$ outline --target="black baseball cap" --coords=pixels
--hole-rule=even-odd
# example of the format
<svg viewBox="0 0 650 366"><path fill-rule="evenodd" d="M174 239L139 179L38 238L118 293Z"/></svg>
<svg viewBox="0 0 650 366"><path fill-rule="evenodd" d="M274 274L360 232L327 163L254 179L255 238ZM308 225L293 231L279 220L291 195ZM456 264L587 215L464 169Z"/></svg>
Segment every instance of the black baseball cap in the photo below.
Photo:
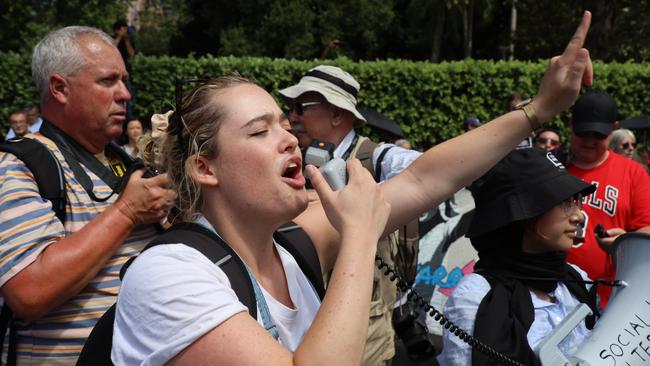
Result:
<svg viewBox="0 0 650 366"><path fill-rule="evenodd" d="M613 126L618 117L616 103L612 97L603 91L591 91L582 95L576 102L572 108L572 128L574 133L595 132L605 135L609 135L613 129Z"/></svg>
<svg viewBox="0 0 650 366"><path fill-rule="evenodd" d="M596 187L585 182L569 174L563 165L552 153L536 148L528 148L513 151L499 162L478 181L478 187L474 194L476 209L467 236L471 238L476 237L506 226L511 223L536 217L546 212L563 201L577 194L588 195L594 192Z"/></svg>

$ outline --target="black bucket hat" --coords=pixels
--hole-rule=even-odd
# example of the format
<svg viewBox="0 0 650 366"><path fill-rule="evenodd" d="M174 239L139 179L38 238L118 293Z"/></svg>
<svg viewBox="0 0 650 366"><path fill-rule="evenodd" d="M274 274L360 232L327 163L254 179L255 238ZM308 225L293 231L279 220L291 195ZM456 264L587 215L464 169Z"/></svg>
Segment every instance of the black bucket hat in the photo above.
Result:
<svg viewBox="0 0 650 366"><path fill-rule="evenodd" d="M541 215L563 201L577 194L588 195L594 192L596 187L585 182L571 175L552 153L536 148L514 150L498 163L477 182L478 187L474 194L476 206L474 215L467 234L470 238L479 236L500 228L517 221L529 219Z"/></svg>

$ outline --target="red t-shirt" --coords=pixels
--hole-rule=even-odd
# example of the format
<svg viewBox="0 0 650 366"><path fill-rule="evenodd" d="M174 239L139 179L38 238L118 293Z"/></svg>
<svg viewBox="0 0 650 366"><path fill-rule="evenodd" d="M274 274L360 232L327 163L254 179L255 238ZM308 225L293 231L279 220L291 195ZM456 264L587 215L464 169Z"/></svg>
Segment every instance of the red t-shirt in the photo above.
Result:
<svg viewBox="0 0 650 366"><path fill-rule="evenodd" d="M607 160L598 167L588 170L581 169L569 163L567 170L573 175L597 186L596 192L583 200L583 211L585 218L584 243L576 245L568 252L568 262L576 264L582 269L586 271L591 279L603 278L613 280L614 276L611 259L598 245L593 231L597 224L602 224L605 229L621 228L627 231L634 231L645 226L650 226L650 179L644 168L637 162L619 155L610 150ZM611 292L611 287L602 285L597 289L601 299L601 307L605 307Z"/></svg>

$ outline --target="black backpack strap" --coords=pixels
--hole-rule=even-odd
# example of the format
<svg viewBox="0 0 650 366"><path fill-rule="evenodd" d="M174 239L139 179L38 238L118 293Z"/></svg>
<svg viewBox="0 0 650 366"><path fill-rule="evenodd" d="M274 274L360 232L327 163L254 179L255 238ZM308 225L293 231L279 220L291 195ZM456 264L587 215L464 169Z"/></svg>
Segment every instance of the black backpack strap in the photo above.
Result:
<svg viewBox="0 0 650 366"><path fill-rule="evenodd" d="M75 366L113 366L111 359L112 343L113 331L115 316L116 304L113 304L102 316L95 325L86 341Z"/></svg>
<svg viewBox="0 0 650 366"><path fill-rule="evenodd" d="M278 229L273 236L276 242L289 252L294 258L302 271L311 283L321 300L325 297L325 289L321 267L319 258L313 243L301 227L293 222L289 222Z"/></svg>
<svg viewBox="0 0 650 366"><path fill-rule="evenodd" d="M14 319L13 312L6 302L2 305L2 309L0 315L0 334L6 335L8 329L8 343L7 366L15 366L16 364L17 347L16 332L14 324Z"/></svg>
<svg viewBox="0 0 650 366"><path fill-rule="evenodd" d="M376 182L379 182L381 178L381 174L382 170L381 163L383 160L387 152L395 146L390 146L388 147L383 149L378 157L374 168L373 175L374 178Z"/></svg>
<svg viewBox="0 0 650 366"><path fill-rule="evenodd" d="M251 316L257 320L257 305L254 290L244 263L228 245L212 231L194 223L182 223L173 226L152 240L143 250L147 250L157 245L176 244L180 243L196 249L221 268L226 274L233 290L241 301L248 309ZM111 357L113 329L115 317L115 303L110 309L104 314L96 324L86 342L76 365L81 366L90 366L101 365L112 366ZM122 267L119 276L121 280L129 267L137 257L131 257Z"/></svg>
<svg viewBox="0 0 650 366"><path fill-rule="evenodd" d="M168 244L176 244L181 243L197 250L204 255L211 261L219 266L226 274L233 290L237 295L239 300L247 307L251 316L257 320L257 305L254 290L249 276L244 263L234 251L217 235L212 231L196 223L182 223L174 225L165 232L152 240L142 251L147 250L154 246ZM123 267L120 272L120 278L122 278L129 265L133 262L131 258Z"/></svg>
<svg viewBox="0 0 650 366"><path fill-rule="evenodd" d="M37 139L23 138L19 138L10 140L0 144L0 151L11 153L23 162L33 174L39 190L39 194L45 199L49 200L57 217L63 224L65 221L65 210L67 203L65 180L63 170L59 161L49 149Z"/></svg>

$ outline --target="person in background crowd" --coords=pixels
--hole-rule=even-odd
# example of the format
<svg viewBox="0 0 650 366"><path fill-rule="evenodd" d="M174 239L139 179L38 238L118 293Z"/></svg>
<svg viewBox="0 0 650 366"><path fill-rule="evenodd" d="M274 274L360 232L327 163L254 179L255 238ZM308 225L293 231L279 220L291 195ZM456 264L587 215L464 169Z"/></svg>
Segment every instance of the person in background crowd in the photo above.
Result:
<svg viewBox="0 0 650 366"><path fill-rule="evenodd" d="M609 147L612 150L616 153L631 159L633 158L636 146L636 138L634 134L631 130L627 129L620 128L612 132Z"/></svg>
<svg viewBox="0 0 650 366"><path fill-rule="evenodd" d="M55 156L63 171L67 192L64 223L56 216L51 202L41 197L34 177L25 164L10 153L0 153L0 280L2 299L15 313L16 321L17 365L75 365L82 348L94 324L115 301L119 286L118 273L123 263L138 253L157 233L154 223L166 216L176 196L175 192L167 187L169 180L166 174L143 179L143 170L134 171L129 178L120 176L129 168L109 143L120 135L125 117L125 105L131 96L124 83L127 75L123 61L110 36L95 28L72 26L50 32L35 46L32 61L32 74L40 96L44 121L37 139ZM122 180L129 179L122 192L116 191Z"/></svg>
<svg viewBox="0 0 650 366"><path fill-rule="evenodd" d="M204 83L187 92L176 109L182 116L171 116L164 147L167 169L179 191L177 203L185 221L193 221L219 234L249 268L251 276L261 285L258 301L267 303L273 325L265 329L261 318L253 319L235 296L223 271L199 253L182 244L158 245L145 252L134 261L124 278L117 304L112 353L115 364L220 365L312 365L316 363L330 365L361 364L367 333L377 238L394 231L480 176L510 151L533 130L573 103L583 82L591 85L592 69L588 51L582 47L592 17L586 11L581 24L562 55L551 60L536 97L526 109L510 112L477 129L440 144L426 152L400 174L376 186L357 160L348 161L349 185L333 193L316 167L308 166L307 171L320 198L320 203L310 205L307 196L298 139L290 133L292 125L270 94L247 80L221 78ZM273 232L291 218L304 230L316 248L323 272L333 271L322 304L293 258L272 241Z"/></svg>
<svg viewBox="0 0 650 366"><path fill-rule="evenodd" d="M558 149L561 145L561 139L560 135L558 131L552 128L544 128L536 133L534 140L534 146L542 149L546 151L552 151Z"/></svg>
<svg viewBox="0 0 650 366"><path fill-rule="evenodd" d="M463 131L467 132L468 131L472 130L482 125L481 121L476 117L472 116L465 119L462 125Z"/></svg>
<svg viewBox="0 0 650 366"><path fill-rule="evenodd" d="M144 127L142 123L139 119L135 118L128 121L125 126L125 134L128 140L122 146L127 153L134 158L137 157L139 152L138 143L139 138L143 135L144 131Z"/></svg>
<svg viewBox="0 0 650 366"><path fill-rule="evenodd" d="M23 109L27 117L27 121L31 132L36 134L40 129L43 120L40 115L40 108L38 104L26 104Z"/></svg>
<svg viewBox="0 0 650 366"><path fill-rule="evenodd" d="M634 160L639 163L650 173L647 160L642 157L636 149L636 138L633 132L628 129L620 128L612 132L609 146L611 150L618 154Z"/></svg>
<svg viewBox="0 0 650 366"><path fill-rule="evenodd" d="M117 20L113 26L113 42L119 51L125 65L127 73L132 77L131 61L136 52L135 43L130 32L135 28L130 28L124 20ZM132 104L132 100L127 101L127 108L126 115L129 119L133 117ZM133 87L129 77L126 81L127 88L132 95L133 93Z"/></svg>
<svg viewBox="0 0 650 366"><path fill-rule="evenodd" d="M23 109L23 113L25 114L28 128L29 132L34 134L39 132L41 125L43 121L40 115L40 110L38 105L32 104L26 104ZM10 129L5 139L7 140L16 136L13 130L14 129Z"/></svg>
<svg viewBox="0 0 650 366"><path fill-rule="evenodd" d="M116 46L120 53L126 66L128 72L130 72L130 62L131 58L135 55L135 47L132 41L129 33L128 24L123 20L119 20L114 23L113 28L113 32L114 45Z"/></svg>
<svg viewBox="0 0 650 366"><path fill-rule="evenodd" d="M566 163L568 156L568 149L562 145L560 132L556 129L551 127L545 127L537 131L533 141L534 146L553 153L560 162Z"/></svg>
<svg viewBox="0 0 650 366"><path fill-rule="evenodd" d="M463 278L445 305L444 314L453 323L493 349L526 365L539 366L540 362L533 350L579 303L587 303L594 310L597 302L594 296L589 297L587 287L578 281L589 280L584 272L566 262L566 252L571 248L579 223L585 219L580 210L582 199L594 192L595 187L570 175L552 153L534 148L514 150L486 174L476 192L476 209L468 233L473 246L478 252L479 259L472 273ZM443 351L439 359L442 366L492 365L496 363L461 339L445 329L443 336ZM582 322L559 346L565 355L572 355L588 337L593 324Z"/></svg>
<svg viewBox="0 0 650 366"><path fill-rule="evenodd" d="M613 265L610 257L606 253L617 236L628 231L650 232L650 179L643 167L631 160L614 153L608 149L612 131L617 124L617 108L614 99L604 91L589 91L581 96L572 108L572 130L568 171L575 176L597 186L596 192L583 202L583 211L586 216L584 229L579 232L577 243L569 252L568 261L585 270L591 279L614 279ZM599 286L598 291L603 309L607 303L611 292L610 286ZM606 238L598 238L593 231L598 224L602 224L610 236Z"/></svg>
<svg viewBox="0 0 650 366"><path fill-rule="evenodd" d="M327 59L330 55L331 51L338 49L341 47L342 43L341 41L337 39L332 39L328 44L323 50L319 59L323 60Z"/></svg>
<svg viewBox="0 0 650 366"><path fill-rule="evenodd" d="M404 149L408 149L408 150L412 149L412 147L410 141L406 139L399 139L395 141L395 145Z"/></svg>
<svg viewBox="0 0 650 366"><path fill-rule="evenodd" d="M11 137L10 136L9 132L5 138L5 140L9 140L11 138L23 137L25 135L29 132L26 114L22 111L15 111L9 115L9 121L10 131L14 135Z"/></svg>

